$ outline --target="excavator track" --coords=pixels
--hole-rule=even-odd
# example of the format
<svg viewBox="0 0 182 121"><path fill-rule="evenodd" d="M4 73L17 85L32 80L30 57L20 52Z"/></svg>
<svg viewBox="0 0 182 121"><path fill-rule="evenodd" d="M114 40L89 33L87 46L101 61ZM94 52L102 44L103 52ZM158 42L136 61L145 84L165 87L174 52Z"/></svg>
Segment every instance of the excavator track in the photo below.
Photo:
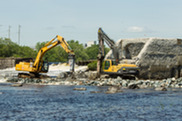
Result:
<svg viewBox="0 0 182 121"><path fill-rule="evenodd" d="M18 78L49 78L49 76L45 75L43 75L35 73L19 73L18 76Z"/></svg>

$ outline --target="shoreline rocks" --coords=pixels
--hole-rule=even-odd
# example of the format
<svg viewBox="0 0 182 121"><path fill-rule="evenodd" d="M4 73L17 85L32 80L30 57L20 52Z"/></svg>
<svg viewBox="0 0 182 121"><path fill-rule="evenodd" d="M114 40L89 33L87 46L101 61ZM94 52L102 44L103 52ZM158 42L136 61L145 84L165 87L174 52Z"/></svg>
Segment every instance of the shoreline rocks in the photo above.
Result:
<svg viewBox="0 0 182 121"><path fill-rule="evenodd" d="M180 78L170 78L159 80L146 80L140 79L136 80L132 79L124 79L118 76L117 78L110 78L109 76L105 75L104 75L99 78L97 77L97 73L94 71L88 71L84 72L80 71L75 73L74 74L73 76L69 74L65 73L58 75L58 77L50 78L41 78L43 79L37 78L20 78L13 76L7 77L7 82L15 83L30 84L49 85L71 85L69 86L75 85L94 86L114 86L123 88L134 89L140 89L153 88L157 90L157 88L164 87L167 89L168 88L182 88L182 77Z"/></svg>
<svg viewBox="0 0 182 121"><path fill-rule="evenodd" d="M94 80L91 80L87 78L77 78L73 79L69 78L63 79L54 78L40 79L22 78L13 77L8 79L8 82L19 83L26 84L24 83L30 84L34 84L51 85L77 85L94 86L115 86L123 88L133 89L137 89L154 88L159 88L163 87L168 88L182 88L182 78L174 79L176 78L169 78L161 80L136 80L122 79L121 77L113 78L98 78Z"/></svg>

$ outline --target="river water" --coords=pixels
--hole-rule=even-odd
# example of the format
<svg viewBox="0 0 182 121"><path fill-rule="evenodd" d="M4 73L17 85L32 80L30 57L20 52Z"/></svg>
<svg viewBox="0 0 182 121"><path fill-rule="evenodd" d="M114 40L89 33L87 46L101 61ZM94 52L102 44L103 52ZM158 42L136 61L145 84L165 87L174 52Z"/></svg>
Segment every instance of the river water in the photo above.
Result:
<svg viewBox="0 0 182 121"><path fill-rule="evenodd" d="M172 89L168 91L155 91L152 89L146 89L132 90L126 89L122 91L124 92L113 94L107 94L103 93L107 90L107 87L85 86L65 86L57 85L53 86L31 85L25 85L22 87L11 87L11 83L0 83L0 120L5 121L15 120L16 121L26 120L35 121L43 121L47 120L60 121L64 120L69 121L79 121L83 120L96 121L112 121L110 120L119 121L124 120L129 121L136 120L140 121L142 120L169 121L167 120L176 121L182 121L182 89ZM85 91L80 91L72 90L76 87L85 87L88 89ZM91 91L99 91L102 93L91 93Z"/></svg>

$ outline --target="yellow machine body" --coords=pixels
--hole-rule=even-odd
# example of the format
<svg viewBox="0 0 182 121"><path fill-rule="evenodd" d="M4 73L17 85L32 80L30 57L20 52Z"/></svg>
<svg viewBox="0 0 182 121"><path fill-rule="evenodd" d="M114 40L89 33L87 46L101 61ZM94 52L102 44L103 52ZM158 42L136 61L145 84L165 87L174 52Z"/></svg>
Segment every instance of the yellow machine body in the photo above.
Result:
<svg viewBox="0 0 182 121"><path fill-rule="evenodd" d="M60 44L65 51L70 55L68 55L72 60L73 58L73 63L74 61L74 57L75 55L73 51L69 46L68 44L64 39L64 38L58 35L54 38L43 47L40 49L36 57L35 61L31 60L33 59L28 60L28 62L24 62L24 61L18 63L15 67L16 71L25 71L37 74L40 73L44 73L48 72L48 67L49 69L48 62L44 61L43 62L43 57L46 52L51 49L55 47ZM72 71L74 71L74 64L71 65L73 65L72 69L73 67Z"/></svg>
<svg viewBox="0 0 182 121"><path fill-rule="evenodd" d="M123 75L127 75L125 74L132 75L138 75L139 73L139 67L134 64L116 64L116 61L110 59L106 59L106 61L105 59L102 67L104 68L102 69L104 73L110 74Z"/></svg>

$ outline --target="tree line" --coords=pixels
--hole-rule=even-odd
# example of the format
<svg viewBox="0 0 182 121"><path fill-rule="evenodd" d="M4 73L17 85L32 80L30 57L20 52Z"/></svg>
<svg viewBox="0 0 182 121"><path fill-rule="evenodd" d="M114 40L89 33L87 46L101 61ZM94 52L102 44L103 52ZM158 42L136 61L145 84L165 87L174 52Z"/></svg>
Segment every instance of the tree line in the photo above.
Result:
<svg viewBox="0 0 182 121"><path fill-rule="evenodd" d="M36 58L36 56L38 52L47 42L38 42L35 47L35 49L33 49L27 46L21 46L11 41L10 39L6 38L0 38L0 56L1 58L10 57L14 57L31 58ZM83 44L80 44L79 41L72 40L68 40L70 41L67 41L70 46L71 47L75 54L76 61L84 60L97 59L97 58L99 47L98 45L93 45L90 47L84 48ZM61 46L58 46L48 51L44 56L44 58L47 58L49 62L66 62L67 60L68 55L65 51ZM107 53L110 49L105 47L105 53Z"/></svg>

